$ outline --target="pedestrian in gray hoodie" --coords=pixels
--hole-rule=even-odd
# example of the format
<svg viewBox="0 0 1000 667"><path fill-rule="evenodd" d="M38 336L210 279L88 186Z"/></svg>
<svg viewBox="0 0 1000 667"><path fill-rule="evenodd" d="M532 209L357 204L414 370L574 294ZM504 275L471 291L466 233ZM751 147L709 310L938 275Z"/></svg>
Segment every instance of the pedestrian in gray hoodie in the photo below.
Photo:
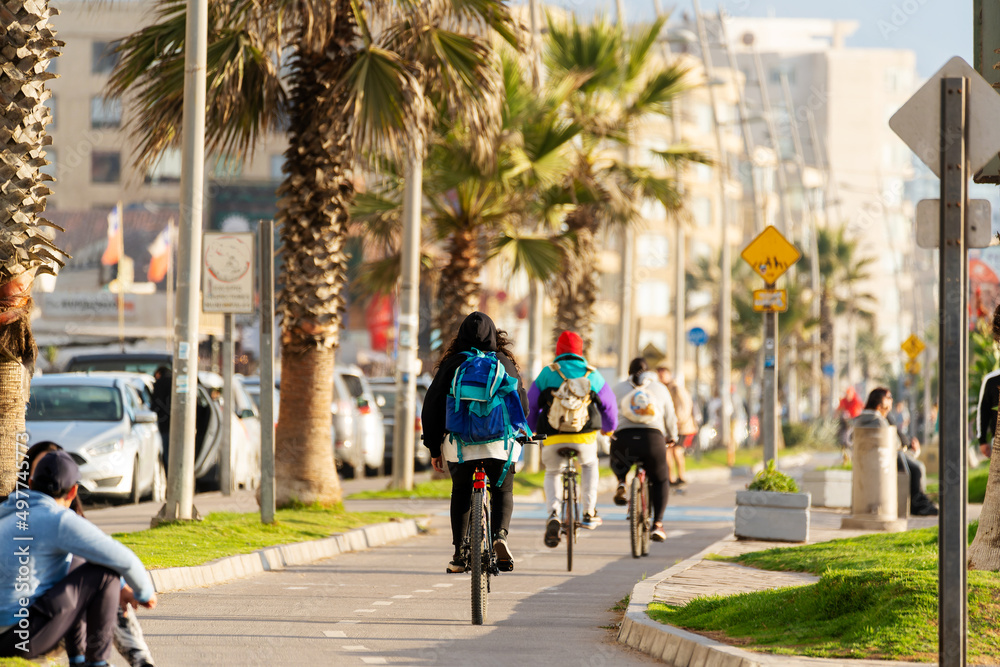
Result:
<svg viewBox="0 0 1000 667"><path fill-rule="evenodd" d="M665 540L662 519L667 504L669 489L669 473L667 463L667 444L677 441L677 420L672 400L668 390L649 369L646 361L640 357L630 362L628 378L615 386L613 390L619 409L619 421L611 445L611 466L619 484L614 500L617 505L627 505L625 486L626 476L636 462L641 463L647 475L654 522L651 539L661 542Z"/></svg>

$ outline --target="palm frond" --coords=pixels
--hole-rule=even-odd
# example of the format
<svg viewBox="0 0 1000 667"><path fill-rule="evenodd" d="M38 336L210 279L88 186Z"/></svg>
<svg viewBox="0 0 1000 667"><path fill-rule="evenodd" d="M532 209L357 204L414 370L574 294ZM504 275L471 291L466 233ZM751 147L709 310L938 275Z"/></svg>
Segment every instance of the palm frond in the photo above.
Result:
<svg viewBox="0 0 1000 667"><path fill-rule="evenodd" d="M490 257L501 257L509 263L512 273L516 273L523 268L529 278L544 281L557 274L561 269L563 258L563 252L559 245L549 237L520 234L512 230L500 234L494 240L490 249Z"/></svg>

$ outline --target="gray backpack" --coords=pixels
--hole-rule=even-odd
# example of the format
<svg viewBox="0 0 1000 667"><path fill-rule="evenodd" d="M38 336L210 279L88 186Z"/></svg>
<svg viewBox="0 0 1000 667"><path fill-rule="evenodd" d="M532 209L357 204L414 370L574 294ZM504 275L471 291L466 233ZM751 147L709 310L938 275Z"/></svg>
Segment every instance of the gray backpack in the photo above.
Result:
<svg viewBox="0 0 1000 667"><path fill-rule="evenodd" d="M548 424L559 433L576 433L581 431L587 423L589 416L589 408L591 401L591 384L588 376L594 369L588 366L585 375L577 378L567 378L563 373L557 361L548 366L564 380L554 393L551 407L548 413Z"/></svg>

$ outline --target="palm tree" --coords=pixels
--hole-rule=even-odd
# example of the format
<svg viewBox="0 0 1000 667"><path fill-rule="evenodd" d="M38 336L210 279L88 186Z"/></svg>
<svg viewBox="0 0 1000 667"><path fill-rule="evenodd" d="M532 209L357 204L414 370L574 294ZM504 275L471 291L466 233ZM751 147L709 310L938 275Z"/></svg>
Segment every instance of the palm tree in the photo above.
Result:
<svg viewBox="0 0 1000 667"><path fill-rule="evenodd" d="M282 399L276 443L277 504L296 502L334 504L342 497L330 449L332 381L335 350L339 342L348 256L349 207L354 197L354 176L364 154L390 155L400 162L422 144L420 139L441 108L480 138L478 155L488 157L489 138L497 131L496 99L499 89L491 48L484 37L491 29L514 43L510 13L500 0L445 0L423 3L352 0L287 2L247 0L211 0L209 4L208 93L206 133L209 150L246 159L264 132L287 128L289 147L285 155L285 179L278 190L283 263L278 308L282 321ZM128 125L138 142L139 164L149 166L180 134L186 2L182 0L158 0L156 22L124 39L117 48L121 57L108 85L111 95L127 96L134 113Z"/></svg>
<svg viewBox="0 0 1000 667"><path fill-rule="evenodd" d="M1000 571L1000 444L995 436L992 444L993 450L990 460L987 484L983 506L976 535L968 550L968 569L979 570ZM995 343L1000 343L1000 329L995 324L990 332ZM1000 434L1000 427L996 430Z"/></svg>
<svg viewBox="0 0 1000 667"><path fill-rule="evenodd" d="M549 17L545 59L551 81L579 77L581 81L568 101L566 114L583 129L578 143L568 195L576 206L565 218L566 232L572 243L563 274L550 285L557 306L555 333L567 329L576 330L589 344L594 327L594 307L598 292L596 267L598 234L611 225L628 224L640 219L639 207L647 200L659 200L669 212L681 207L681 199L674 180L658 176L653 170L621 160L623 149L630 146L630 137L643 120L655 115L670 117L674 99L688 87L686 69L678 64L661 65L653 49L666 19L661 19L627 37L620 28L600 19L588 27L579 25L575 19L563 25ZM650 151L668 166L680 165L691 161L708 162L703 154L676 145L665 151Z"/></svg>
<svg viewBox="0 0 1000 667"><path fill-rule="evenodd" d="M46 72L49 61L58 55L57 48L61 45L49 23L51 13L47 2L8 5L4 28L6 48L0 58L5 66L0 69L0 99L3 103L5 123L2 168L0 172L4 203L0 219L0 405L0 497L13 493L18 481L19 446L24 446L26 390L37 354L30 324L32 282L37 274L54 273L62 255L44 232L44 227L56 227L43 216L50 190L45 182L53 179L40 171L46 164L44 147L52 142L45 131L52 117L44 103L51 95L44 83L56 75Z"/></svg>

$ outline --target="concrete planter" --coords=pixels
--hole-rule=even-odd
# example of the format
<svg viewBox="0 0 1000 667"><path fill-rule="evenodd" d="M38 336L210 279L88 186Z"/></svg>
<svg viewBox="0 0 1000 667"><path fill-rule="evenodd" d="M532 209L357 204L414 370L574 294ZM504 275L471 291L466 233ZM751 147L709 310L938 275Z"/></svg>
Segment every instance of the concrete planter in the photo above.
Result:
<svg viewBox="0 0 1000 667"><path fill-rule="evenodd" d="M764 491L738 491L736 499L735 532L736 538L773 541L804 542L808 540L809 532L809 510L811 503L810 493L783 493Z"/></svg>
<svg viewBox="0 0 1000 667"><path fill-rule="evenodd" d="M802 491L811 493L811 506L834 508L851 508L852 472L848 470L823 470L806 472L800 487Z"/></svg>

